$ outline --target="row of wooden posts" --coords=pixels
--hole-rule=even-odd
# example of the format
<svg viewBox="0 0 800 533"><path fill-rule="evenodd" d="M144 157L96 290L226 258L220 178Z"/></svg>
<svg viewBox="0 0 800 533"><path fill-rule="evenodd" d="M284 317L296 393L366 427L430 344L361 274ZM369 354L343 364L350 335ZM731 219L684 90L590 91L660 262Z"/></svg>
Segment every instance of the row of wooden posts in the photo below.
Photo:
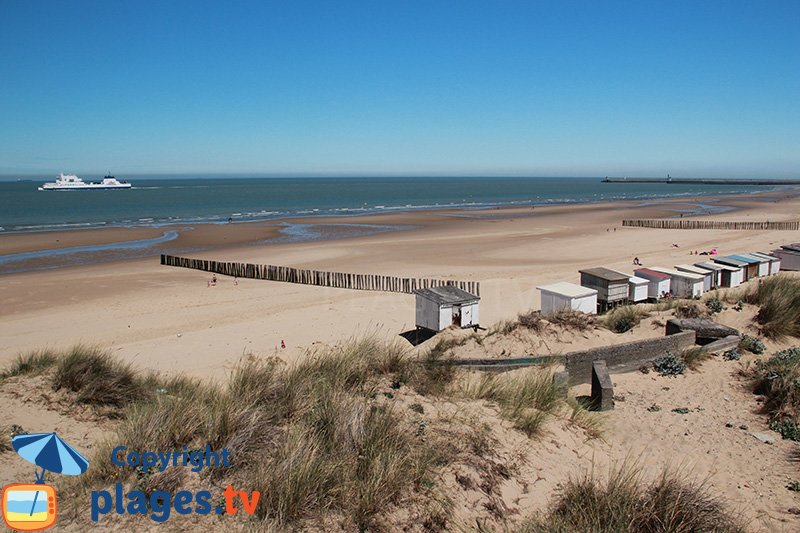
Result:
<svg viewBox="0 0 800 533"><path fill-rule="evenodd" d="M694 229L717 230L800 230L800 222L796 221L790 222L741 222L709 221L680 219L629 219L621 221L623 226L634 227L640 227L662 229Z"/></svg>
<svg viewBox="0 0 800 533"><path fill-rule="evenodd" d="M480 297L480 283L473 281L461 281L420 278L405 278L367 274L356 274L320 271L280 266L218 261L180 257L161 254L161 264L163 265L195 269L228 276L339 288L405 293L412 294L418 289L446 286L453 286Z"/></svg>

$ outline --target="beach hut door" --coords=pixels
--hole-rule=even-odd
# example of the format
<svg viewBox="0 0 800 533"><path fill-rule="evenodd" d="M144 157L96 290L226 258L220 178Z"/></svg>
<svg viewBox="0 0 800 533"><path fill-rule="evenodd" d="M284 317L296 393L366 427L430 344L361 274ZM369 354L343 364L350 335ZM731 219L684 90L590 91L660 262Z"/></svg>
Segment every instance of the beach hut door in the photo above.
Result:
<svg viewBox="0 0 800 533"><path fill-rule="evenodd" d="M452 325L456 326L461 327L461 306L455 306L455 304L452 308Z"/></svg>

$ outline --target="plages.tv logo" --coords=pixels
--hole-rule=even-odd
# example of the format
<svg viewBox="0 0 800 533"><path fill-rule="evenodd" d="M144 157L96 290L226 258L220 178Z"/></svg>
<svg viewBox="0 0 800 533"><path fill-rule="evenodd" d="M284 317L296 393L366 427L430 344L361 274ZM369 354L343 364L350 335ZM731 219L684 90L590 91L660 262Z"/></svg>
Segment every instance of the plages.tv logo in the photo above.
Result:
<svg viewBox="0 0 800 533"><path fill-rule="evenodd" d="M87 470L89 463L85 458L56 434L57 433L22 434L14 436L12 440L13 449L23 458L43 469L36 473L35 484L18 483L5 485L2 490L2 514L6 525L13 530L22 531L40 531L51 527L55 524L57 516L57 500L55 488L45 483L44 476L47 471L69 475L79 475Z"/></svg>

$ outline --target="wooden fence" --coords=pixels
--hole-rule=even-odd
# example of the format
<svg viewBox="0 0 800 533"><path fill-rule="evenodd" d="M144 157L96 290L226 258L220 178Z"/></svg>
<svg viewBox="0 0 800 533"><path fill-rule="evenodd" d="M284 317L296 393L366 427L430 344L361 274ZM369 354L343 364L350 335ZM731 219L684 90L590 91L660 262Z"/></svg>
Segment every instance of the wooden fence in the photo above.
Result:
<svg viewBox="0 0 800 533"><path fill-rule="evenodd" d="M320 271L279 266L205 260L180 257L161 254L161 265L187 268L211 272L222 275L291 283L360 290L406 293L411 294L418 289L446 286L453 286L480 297L480 283L472 281L461 281L420 278L405 278L367 274L357 274Z"/></svg>
<svg viewBox="0 0 800 533"><path fill-rule="evenodd" d="M640 227L662 229L689 229L712 230L800 230L800 222L796 221L790 222L741 222L709 221L682 219L629 219L621 221L623 226L634 227Z"/></svg>

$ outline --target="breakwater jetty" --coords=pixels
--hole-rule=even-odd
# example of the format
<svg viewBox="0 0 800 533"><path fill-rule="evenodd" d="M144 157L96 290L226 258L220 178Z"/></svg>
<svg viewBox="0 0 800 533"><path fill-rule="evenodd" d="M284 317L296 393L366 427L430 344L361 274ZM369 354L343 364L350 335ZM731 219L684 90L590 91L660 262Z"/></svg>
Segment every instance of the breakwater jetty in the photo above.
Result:
<svg viewBox="0 0 800 533"><path fill-rule="evenodd" d="M228 276L326 287L413 294L416 290L444 286L453 286L480 297L480 283L476 281L464 281L421 278L404 278L391 276L320 271L281 266L219 261L180 257L161 254L160 259L161 265L194 269Z"/></svg>
<svg viewBox="0 0 800 533"><path fill-rule="evenodd" d="M706 179L684 178L644 178L632 177L614 178L606 177L601 181L604 183L661 183L684 184L719 185L750 185L754 186L787 185L800 185L800 179Z"/></svg>
<svg viewBox="0 0 800 533"><path fill-rule="evenodd" d="M796 231L800 229L800 221L772 222L768 221L758 222L707 221L701 220L677 219L626 219L621 222L624 227L637 227L661 229L709 230L753 230L757 231L770 230Z"/></svg>

